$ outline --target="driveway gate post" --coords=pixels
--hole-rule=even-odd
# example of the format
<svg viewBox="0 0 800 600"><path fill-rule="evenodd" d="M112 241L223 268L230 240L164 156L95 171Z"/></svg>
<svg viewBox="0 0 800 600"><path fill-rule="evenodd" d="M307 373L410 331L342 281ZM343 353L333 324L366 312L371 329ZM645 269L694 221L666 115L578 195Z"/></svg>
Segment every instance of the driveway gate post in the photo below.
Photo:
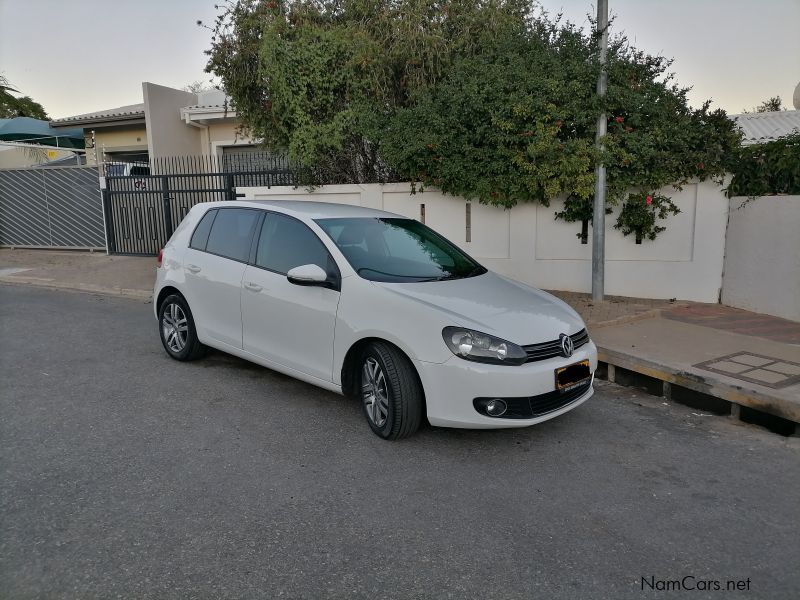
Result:
<svg viewBox="0 0 800 600"><path fill-rule="evenodd" d="M116 253L116 242L114 232L114 228L115 224L113 220L113 215L111 203L111 191L106 186L106 189L102 189L101 192L106 240L107 253ZM108 180L107 181L107 186L109 185Z"/></svg>
<svg viewBox="0 0 800 600"><path fill-rule="evenodd" d="M166 235L165 240L171 236L173 232L173 226L171 206L171 199L169 185L169 180L168 176L162 176L163 207L165 227L165 231Z"/></svg>

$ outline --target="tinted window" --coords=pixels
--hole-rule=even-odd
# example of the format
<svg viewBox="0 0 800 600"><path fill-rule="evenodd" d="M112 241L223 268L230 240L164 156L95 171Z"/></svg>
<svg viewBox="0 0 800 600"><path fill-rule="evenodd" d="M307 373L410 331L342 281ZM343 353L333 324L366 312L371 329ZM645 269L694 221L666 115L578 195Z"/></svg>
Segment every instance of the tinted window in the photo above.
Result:
<svg viewBox="0 0 800 600"><path fill-rule="evenodd" d="M295 267L308 264L315 264L330 273L327 250L317 236L303 223L295 219L276 213L269 213L264 221L256 255L256 265L284 274Z"/></svg>
<svg viewBox="0 0 800 600"><path fill-rule="evenodd" d="M197 226L192 236L189 247L200 250L205 250L212 224L217 211L215 210L211 210L206 213Z"/></svg>
<svg viewBox="0 0 800 600"><path fill-rule="evenodd" d="M423 224L411 219L395 218L331 218L316 221L337 246L360 276L369 280L389 282L412 282L454 279L477 276L487 272L484 268L453 244Z"/></svg>
<svg viewBox="0 0 800 600"><path fill-rule="evenodd" d="M236 260L245 262L248 260L253 231L259 212L255 210L243 209L219 209L213 223L206 247L206 251Z"/></svg>

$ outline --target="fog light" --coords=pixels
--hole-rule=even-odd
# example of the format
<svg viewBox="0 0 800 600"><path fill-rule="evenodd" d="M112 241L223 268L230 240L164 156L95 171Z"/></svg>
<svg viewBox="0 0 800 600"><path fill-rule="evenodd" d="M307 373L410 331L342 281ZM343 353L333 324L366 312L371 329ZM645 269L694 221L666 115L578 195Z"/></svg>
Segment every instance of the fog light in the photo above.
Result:
<svg viewBox="0 0 800 600"><path fill-rule="evenodd" d="M492 399L487 403L485 408L488 415L495 417L501 416L505 413L507 409L507 405L503 400L499 399Z"/></svg>

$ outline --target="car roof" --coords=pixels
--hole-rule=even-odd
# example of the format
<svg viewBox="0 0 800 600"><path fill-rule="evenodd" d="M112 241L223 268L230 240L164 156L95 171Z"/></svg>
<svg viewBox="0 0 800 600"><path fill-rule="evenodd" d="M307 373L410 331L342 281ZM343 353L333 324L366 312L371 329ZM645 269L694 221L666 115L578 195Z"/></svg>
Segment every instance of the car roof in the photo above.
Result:
<svg viewBox="0 0 800 600"><path fill-rule="evenodd" d="M231 207L235 206L266 209L273 209L295 217L311 219L334 218L407 218L401 215L380 210L359 206L345 204L311 201L289 200L238 200L208 203L223 207Z"/></svg>

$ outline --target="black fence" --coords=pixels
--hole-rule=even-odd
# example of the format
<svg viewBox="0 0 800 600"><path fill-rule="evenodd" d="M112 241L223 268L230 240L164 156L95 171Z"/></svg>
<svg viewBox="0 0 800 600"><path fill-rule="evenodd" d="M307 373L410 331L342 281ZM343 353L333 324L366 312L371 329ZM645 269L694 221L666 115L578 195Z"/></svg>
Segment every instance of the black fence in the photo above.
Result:
<svg viewBox="0 0 800 600"><path fill-rule="evenodd" d="M145 161L125 162L116 161L104 164L105 188L103 194L109 251L117 254L156 255L193 205L204 202L236 199L238 187L266 187L295 185L297 180L287 158L283 156L253 151L239 154L225 154L221 157L203 156L161 157Z"/></svg>
<svg viewBox="0 0 800 600"><path fill-rule="evenodd" d="M225 152L220 156L180 156L108 162L102 167L106 185L103 194L108 247L110 252L121 254L154 255L161 249L177 226L195 203L236 199L238 188L357 183L383 183L403 181L397 174L376 158L342 157L319 167L301 168L291 164L287 156L268 152L258 148L243 147L234 152Z"/></svg>

